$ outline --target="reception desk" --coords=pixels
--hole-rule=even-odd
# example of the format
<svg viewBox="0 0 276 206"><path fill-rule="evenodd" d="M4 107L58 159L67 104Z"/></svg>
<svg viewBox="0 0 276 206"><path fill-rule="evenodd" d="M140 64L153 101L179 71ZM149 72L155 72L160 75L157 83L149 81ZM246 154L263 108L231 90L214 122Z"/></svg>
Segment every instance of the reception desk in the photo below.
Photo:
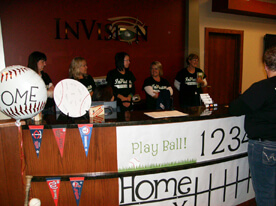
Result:
<svg viewBox="0 0 276 206"><path fill-rule="evenodd" d="M116 119L101 119L102 123L98 123L99 119L92 119L85 117L74 119L63 116L52 115L44 116L43 120L39 122L28 120L22 124L21 130L12 124L12 119L7 122L1 121L1 160L2 191L0 199L4 201L3 205L23 205L25 192L21 179L22 175L32 176L31 188L29 198L35 197L40 199L43 205L58 205L63 206L78 205L134 205L138 204L151 205L236 205L243 204L254 197L247 161L247 138L243 128L243 117L230 117L227 107L222 106L214 109L207 109L203 107L193 107L180 111L189 115L179 117L155 119L146 115L141 111L118 113ZM42 126L41 133L42 137L38 149L30 126ZM79 128L85 125L91 129L91 138L88 142L84 142ZM25 158L26 168L21 167L20 153L21 149ZM80 177L80 181L76 181L71 178ZM20 139L20 132L22 132L22 143Z"/></svg>

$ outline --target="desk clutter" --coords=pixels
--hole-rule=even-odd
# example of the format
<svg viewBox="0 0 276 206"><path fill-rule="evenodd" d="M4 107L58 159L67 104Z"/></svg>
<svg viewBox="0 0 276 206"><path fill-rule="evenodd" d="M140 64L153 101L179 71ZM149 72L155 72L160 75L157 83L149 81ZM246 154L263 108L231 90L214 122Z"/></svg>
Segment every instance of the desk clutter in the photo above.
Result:
<svg viewBox="0 0 276 206"><path fill-rule="evenodd" d="M200 94L200 97L205 106L205 107L209 108L207 107L217 107L218 105L219 104L215 103L214 102L208 93L202 93L204 94Z"/></svg>

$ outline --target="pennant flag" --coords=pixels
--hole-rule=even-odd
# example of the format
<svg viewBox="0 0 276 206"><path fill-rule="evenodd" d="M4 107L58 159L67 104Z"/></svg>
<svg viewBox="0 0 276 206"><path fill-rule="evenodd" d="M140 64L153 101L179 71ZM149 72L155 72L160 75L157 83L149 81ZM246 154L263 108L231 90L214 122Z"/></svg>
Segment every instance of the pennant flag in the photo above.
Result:
<svg viewBox="0 0 276 206"><path fill-rule="evenodd" d="M90 142L93 126L93 124L79 124L78 126L79 130L82 140L84 147L84 149L86 154L87 157L88 153Z"/></svg>
<svg viewBox="0 0 276 206"><path fill-rule="evenodd" d="M46 178L48 185L54 201L56 206L58 205L59 190L60 186L60 179L62 178Z"/></svg>
<svg viewBox="0 0 276 206"><path fill-rule="evenodd" d="M40 149L41 147L42 137L44 126L45 125L39 125L35 126L33 125L29 125L29 127L31 134L34 146L37 156L38 158L39 156Z"/></svg>
<svg viewBox="0 0 276 206"><path fill-rule="evenodd" d="M75 177L73 178L74 177L70 178L70 180L72 187L74 195L76 200L77 206L79 205L79 203L81 195L82 187L83 187L84 177Z"/></svg>
<svg viewBox="0 0 276 206"><path fill-rule="evenodd" d="M52 129L55 136L56 141L58 145L61 156L62 157L63 157L63 153L64 145L65 140L66 128L54 128Z"/></svg>

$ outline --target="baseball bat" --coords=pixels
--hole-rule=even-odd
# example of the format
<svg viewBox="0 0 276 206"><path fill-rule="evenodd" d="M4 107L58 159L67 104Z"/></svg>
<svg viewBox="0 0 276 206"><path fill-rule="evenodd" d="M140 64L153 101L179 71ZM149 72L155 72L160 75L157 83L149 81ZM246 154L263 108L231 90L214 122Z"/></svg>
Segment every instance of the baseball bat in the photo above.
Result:
<svg viewBox="0 0 276 206"><path fill-rule="evenodd" d="M28 206L29 194L31 185L31 181L33 177L34 176L27 175L26 178L26 186L25 193L26 191L25 197L25 201L24 206Z"/></svg>

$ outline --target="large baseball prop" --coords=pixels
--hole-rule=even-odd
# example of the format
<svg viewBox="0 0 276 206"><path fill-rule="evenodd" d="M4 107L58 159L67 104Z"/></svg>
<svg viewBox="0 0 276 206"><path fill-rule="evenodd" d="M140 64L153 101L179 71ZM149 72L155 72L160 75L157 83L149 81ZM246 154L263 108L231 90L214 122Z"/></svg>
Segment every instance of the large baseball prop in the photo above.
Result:
<svg viewBox="0 0 276 206"><path fill-rule="evenodd" d="M88 90L83 84L78 81L71 79L64 79L59 82L55 87L54 92L54 100L57 106L63 114L67 115L74 118L83 116L84 115L89 111L91 104L91 97Z"/></svg>
<svg viewBox="0 0 276 206"><path fill-rule="evenodd" d="M5 114L17 120L31 118L37 114L42 111L45 106L47 99L47 90L44 82L40 76L36 72L29 68L18 65L10 66L1 71L0 76L0 110Z"/></svg>

